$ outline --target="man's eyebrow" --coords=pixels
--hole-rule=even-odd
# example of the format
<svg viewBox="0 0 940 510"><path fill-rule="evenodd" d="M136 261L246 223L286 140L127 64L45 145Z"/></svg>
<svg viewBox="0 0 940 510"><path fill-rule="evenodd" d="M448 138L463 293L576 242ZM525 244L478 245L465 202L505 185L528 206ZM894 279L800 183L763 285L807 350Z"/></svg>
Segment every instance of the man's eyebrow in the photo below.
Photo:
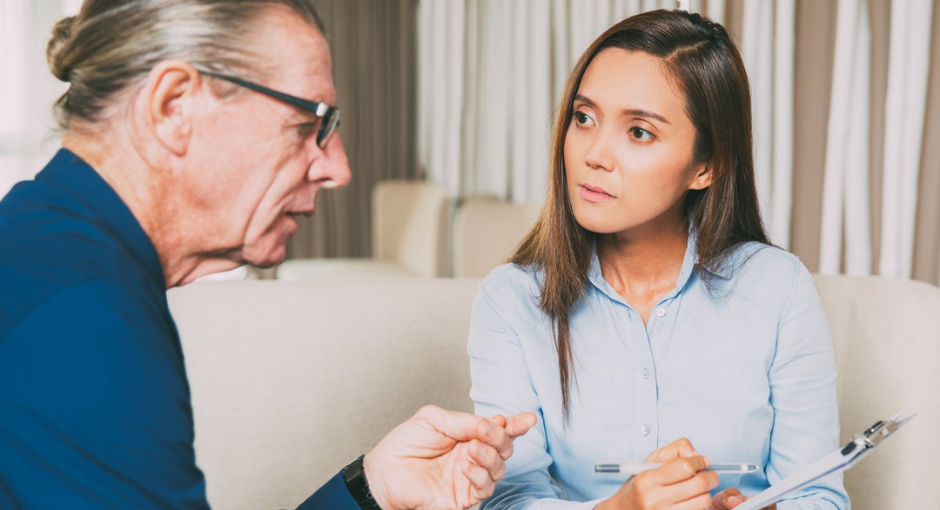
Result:
<svg viewBox="0 0 940 510"><path fill-rule="evenodd" d="M647 110L637 109L624 109L621 113L636 117L641 117L654 119L667 124L672 125L669 121L659 114ZM581 94L577 94L575 97L575 101L581 102L592 108L597 108L597 104L589 98Z"/></svg>

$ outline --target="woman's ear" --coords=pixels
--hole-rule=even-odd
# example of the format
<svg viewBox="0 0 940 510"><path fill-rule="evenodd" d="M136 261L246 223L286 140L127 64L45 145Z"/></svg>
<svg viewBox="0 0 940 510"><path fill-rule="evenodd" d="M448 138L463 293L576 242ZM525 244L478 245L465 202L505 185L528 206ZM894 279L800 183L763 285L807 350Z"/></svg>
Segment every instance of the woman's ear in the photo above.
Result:
<svg viewBox="0 0 940 510"><path fill-rule="evenodd" d="M705 163L696 166L693 171L693 177L688 188L690 190L702 190L707 188L711 185L713 173L711 163Z"/></svg>

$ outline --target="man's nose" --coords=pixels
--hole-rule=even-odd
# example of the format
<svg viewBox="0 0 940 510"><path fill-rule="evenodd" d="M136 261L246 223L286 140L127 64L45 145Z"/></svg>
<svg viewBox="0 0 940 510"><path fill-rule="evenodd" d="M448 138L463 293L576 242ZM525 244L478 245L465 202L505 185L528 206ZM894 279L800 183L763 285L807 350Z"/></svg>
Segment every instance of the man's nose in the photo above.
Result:
<svg viewBox="0 0 940 510"><path fill-rule="evenodd" d="M351 181L351 172L343 143L338 133L333 133L319 156L312 163L308 172L308 180L313 183L317 183L321 188L336 188L346 186Z"/></svg>

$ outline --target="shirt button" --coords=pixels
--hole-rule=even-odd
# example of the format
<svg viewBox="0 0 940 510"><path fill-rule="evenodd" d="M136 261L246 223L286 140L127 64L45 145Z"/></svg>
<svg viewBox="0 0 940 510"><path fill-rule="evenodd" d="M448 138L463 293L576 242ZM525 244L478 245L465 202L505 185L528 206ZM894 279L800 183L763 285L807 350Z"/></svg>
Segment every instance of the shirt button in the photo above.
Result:
<svg viewBox="0 0 940 510"><path fill-rule="evenodd" d="M651 428L647 425L643 425L642 429L641 427L641 432L644 437L648 436L650 433L651 432Z"/></svg>
<svg viewBox="0 0 940 510"><path fill-rule="evenodd" d="M644 379L649 379L649 378L651 374L649 369L647 368L643 368L642 375Z"/></svg>
<svg viewBox="0 0 940 510"><path fill-rule="evenodd" d="M665 309L661 307L657 309L657 316L662 317L664 317L666 313Z"/></svg>

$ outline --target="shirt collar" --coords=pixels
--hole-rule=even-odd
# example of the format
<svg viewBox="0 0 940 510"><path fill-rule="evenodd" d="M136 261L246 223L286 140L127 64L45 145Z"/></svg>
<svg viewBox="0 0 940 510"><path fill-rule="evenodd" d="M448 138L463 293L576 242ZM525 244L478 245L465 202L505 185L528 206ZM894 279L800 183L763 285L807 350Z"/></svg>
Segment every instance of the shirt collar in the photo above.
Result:
<svg viewBox="0 0 940 510"><path fill-rule="evenodd" d="M103 227L119 240L161 286L166 285L163 269L155 247L131 211L114 190L96 171L78 156L67 149L61 148L36 179L62 185L78 198L98 217Z"/></svg>

